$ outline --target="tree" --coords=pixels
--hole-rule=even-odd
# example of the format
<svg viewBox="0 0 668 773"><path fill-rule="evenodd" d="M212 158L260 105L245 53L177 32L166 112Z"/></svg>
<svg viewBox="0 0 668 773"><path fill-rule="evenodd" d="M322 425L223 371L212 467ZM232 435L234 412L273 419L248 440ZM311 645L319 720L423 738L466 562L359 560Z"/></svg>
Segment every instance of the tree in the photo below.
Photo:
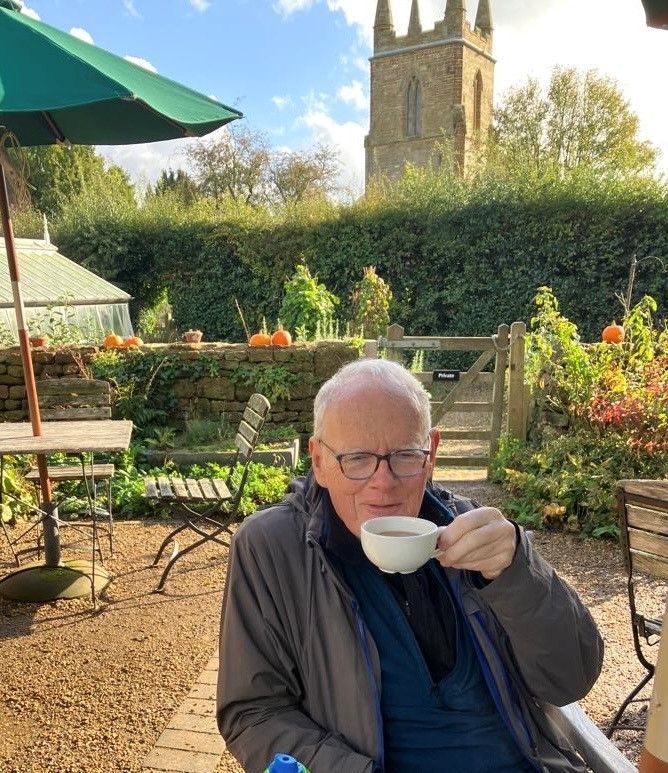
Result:
<svg viewBox="0 0 668 773"><path fill-rule="evenodd" d="M312 150L301 152L273 153L269 167L269 174L279 200L284 203L301 201L308 197L325 197L338 189L336 179L340 170L338 154L331 148L321 144Z"/></svg>
<svg viewBox="0 0 668 773"><path fill-rule="evenodd" d="M236 201L242 201L251 205L258 205L266 203L268 196L268 175L270 152L267 141L263 134L242 125L239 129L235 126L224 131L216 139L198 142L187 151L187 155L194 168L194 177L201 193L217 200L227 196Z"/></svg>
<svg viewBox="0 0 668 773"><path fill-rule="evenodd" d="M620 176L627 174L649 174L653 172L658 152L650 143L639 139L639 120L615 81L592 70L582 73L573 68L557 68L553 72L549 86L545 95L536 79L529 78L525 85L512 89L496 112L490 156L505 168L526 169L542 174L555 169L563 173L582 166L599 173Z"/></svg>
<svg viewBox="0 0 668 773"><path fill-rule="evenodd" d="M163 170L151 194L155 196L172 195L180 202L185 205L190 205L199 197L200 193L197 184L189 174L180 168L175 172L171 169L167 170Z"/></svg>
<svg viewBox="0 0 668 773"><path fill-rule="evenodd" d="M133 189L125 172L115 164L107 168L103 158L97 154L93 147L81 145L52 145L50 146L26 147L21 150L27 161L29 183L32 187L31 195L33 206L49 216L58 216L70 200L77 195L89 193L92 197L104 193L128 202L134 201Z"/></svg>

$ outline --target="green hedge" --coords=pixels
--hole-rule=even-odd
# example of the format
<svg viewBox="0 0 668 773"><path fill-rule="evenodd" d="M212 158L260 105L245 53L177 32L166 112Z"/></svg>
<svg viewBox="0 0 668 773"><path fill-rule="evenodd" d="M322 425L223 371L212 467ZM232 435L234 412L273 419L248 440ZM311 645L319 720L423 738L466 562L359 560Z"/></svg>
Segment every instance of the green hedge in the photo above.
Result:
<svg viewBox="0 0 668 773"><path fill-rule="evenodd" d="M566 180L540 181L481 179L475 183L444 181L424 172L384 195L372 194L351 205L308 204L275 215L243 208L217 210L202 203L189 210L156 198L142 209L115 211L92 202L72 209L52 230L60 249L135 295L135 308L150 304L162 287L167 286L179 328L200 327L208 339L242 340L243 332L233 300L238 297L250 327L257 328L263 315L273 324L282 300L282 286L299 260L305 259L320 281L341 298L345 310L354 283L360 280L365 266L374 265L395 294L389 316L412 334L487 335L501 323L530 318L532 299L538 286L549 285L560 299L564 314L577 323L585 339L598 339L602 327L622 311L615 294L625 292L631 254L668 256L668 187L659 181L643 179L601 181L584 175ZM647 293L660 301L659 314L666 315L668 298L668 270L661 271L658 262L646 262L638 268L635 298Z"/></svg>

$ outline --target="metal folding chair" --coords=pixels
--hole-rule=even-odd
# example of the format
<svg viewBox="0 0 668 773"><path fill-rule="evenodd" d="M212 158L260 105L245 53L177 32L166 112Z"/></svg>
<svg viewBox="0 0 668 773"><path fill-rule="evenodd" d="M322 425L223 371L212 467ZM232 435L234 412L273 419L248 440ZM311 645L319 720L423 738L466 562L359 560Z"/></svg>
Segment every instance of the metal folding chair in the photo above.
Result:
<svg viewBox="0 0 668 773"><path fill-rule="evenodd" d="M176 477L148 477L144 479L145 495L149 501L169 506L181 517L182 523L171 531L164 539L151 565L156 567L169 543L174 543L174 549L155 590L161 592L172 568L179 559L205 543L212 541L228 547L229 542L222 536L238 518L239 507L247 479L250 462L266 417L270 409L270 402L262 395L256 392L249 399L235 438L236 453L231 463L226 479L184 479ZM194 532L199 538L181 550L175 537L186 530ZM239 485L234 485L233 474L237 463L243 464Z"/></svg>
<svg viewBox="0 0 668 773"><path fill-rule="evenodd" d="M610 724L606 734L609 738L618 730L645 730L644 725L633 724L623 721L623 715L631 703L647 701L649 698L637 697L654 676L654 665L646 656L644 647L656 645L660 639L662 624L660 619L645 616L638 608L638 574L668 580L668 480L620 480L617 485L617 495L621 542L628 577L627 584L634 648L638 660L645 670L645 674L624 700Z"/></svg>

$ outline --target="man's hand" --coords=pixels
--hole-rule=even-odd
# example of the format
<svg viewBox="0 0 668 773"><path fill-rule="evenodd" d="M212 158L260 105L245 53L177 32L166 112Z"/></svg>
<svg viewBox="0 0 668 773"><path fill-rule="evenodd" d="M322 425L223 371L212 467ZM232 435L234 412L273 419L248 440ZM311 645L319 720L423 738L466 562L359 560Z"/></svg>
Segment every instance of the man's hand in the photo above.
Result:
<svg viewBox="0 0 668 773"><path fill-rule="evenodd" d="M443 529L436 548L442 552L437 558L444 567L477 571L481 573L485 579L491 580L499 576L512 562L516 547L516 531L512 523L506 519L498 509L490 507L482 507L464 513L456 517L454 521Z"/></svg>

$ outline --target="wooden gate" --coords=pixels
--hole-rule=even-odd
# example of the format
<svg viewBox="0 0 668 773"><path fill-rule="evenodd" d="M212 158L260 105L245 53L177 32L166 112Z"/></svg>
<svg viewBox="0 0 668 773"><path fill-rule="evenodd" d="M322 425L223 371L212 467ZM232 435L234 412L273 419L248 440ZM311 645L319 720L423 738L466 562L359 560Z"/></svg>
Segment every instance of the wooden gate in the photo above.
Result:
<svg viewBox="0 0 668 773"><path fill-rule="evenodd" d="M510 326L500 325L496 334L486 337L453 337L405 336L403 327L395 324L388 326L386 336L368 344L365 355L378 357L382 351L386 358L404 363L404 353L422 351L466 351L481 352L468 371L446 370L423 371L413 373L432 393L432 424L437 427L448 412L486 414L490 418L486 429L459 429L447 428L440 431L443 440L475 440L489 443L487 455L438 455L437 462L438 466L455 467L489 467L490 458L496 453L502 428L506 374L508 370L507 432L524 440L526 433L524 374L524 346L526 327L524 322L515 322ZM462 391L473 384L483 384L489 387L490 399L474 402L462 400ZM434 394L434 385L444 385L445 395ZM493 372L483 370L493 361L495 366Z"/></svg>

